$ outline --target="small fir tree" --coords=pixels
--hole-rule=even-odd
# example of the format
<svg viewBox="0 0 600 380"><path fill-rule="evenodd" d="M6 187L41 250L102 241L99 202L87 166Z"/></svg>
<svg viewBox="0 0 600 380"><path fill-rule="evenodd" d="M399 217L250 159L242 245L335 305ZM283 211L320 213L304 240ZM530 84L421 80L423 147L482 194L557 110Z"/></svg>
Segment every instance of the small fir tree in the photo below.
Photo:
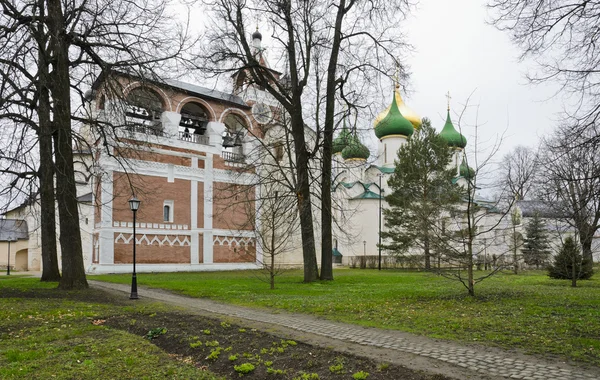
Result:
<svg viewBox="0 0 600 380"><path fill-rule="evenodd" d="M440 215L443 211L448 209L460 199L460 188L451 182L456 172L448 166L451 161L452 153L446 142L438 135L428 119L424 119L421 128L398 150L398 154L395 164L395 172L389 179L388 184L393 192L385 198L391 208L384 210L387 229L381 236L387 241L385 248L399 255L403 254L411 248L416 247L422 249L425 269L431 269L432 250L440 245L436 241L441 233L435 231L439 228Z"/></svg>
<svg viewBox="0 0 600 380"><path fill-rule="evenodd" d="M588 279L593 275L593 271L590 265L587 264L573 238L569 236L565 240L558 254L555 256L553 264L549 268L549 277L557 279L572 279L572 287L576 287L577 280L582 279Z"/></svg>
<svg viewBox="0 0 600 380"><path fill-rule="evenodd" d="M547 265L549 257L551 253L548 235L545 229L544 223L541 217L536 213L526 227L526 237L524 240L523 248L521 250L524 262L529 265L535 265L538 269Z"/></svg>

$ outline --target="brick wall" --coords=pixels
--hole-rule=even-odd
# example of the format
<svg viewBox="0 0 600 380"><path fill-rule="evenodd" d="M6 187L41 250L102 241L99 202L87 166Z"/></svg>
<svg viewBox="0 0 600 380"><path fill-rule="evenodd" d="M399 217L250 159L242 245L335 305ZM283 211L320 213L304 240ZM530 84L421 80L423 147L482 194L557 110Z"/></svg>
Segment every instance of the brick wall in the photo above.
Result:
<svg viewBox="0 0 600 380"><path fill-rule="evenodd" d="M113 177L113 192L114 196L113 205L113 221L132 221L132 213L129 207L128 201L131 197L131 188L129 180L137 190L136 195L141 201L140 209L137 213L137 222L142 223L158 223L165 224L163 217L163 200L174 200L174 216L172 224L185 224L189 226L191 221L190 210L190 194L191 184L189 180L176 179L170 184L165 177L161 177L133 174L127 175L123 173L114 172Z"/></svg>

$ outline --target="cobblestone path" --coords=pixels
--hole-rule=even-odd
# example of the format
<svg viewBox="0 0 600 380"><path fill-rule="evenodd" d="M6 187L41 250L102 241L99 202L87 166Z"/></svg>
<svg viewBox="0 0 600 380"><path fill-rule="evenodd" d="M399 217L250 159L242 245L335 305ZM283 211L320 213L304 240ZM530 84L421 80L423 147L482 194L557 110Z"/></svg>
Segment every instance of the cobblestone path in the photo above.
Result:
<svg viewBox="0 0 600 380"><path fill-rule="evenodd" d="M194 308L206 312L283 327L328 338L407 353L425 357L463 368L468 371L498 378L533 380L581 380L600 379L600 369L592 369L586 370L560 363L545 361L532 357L531 361L522 359L526 355L514 355L507 351L495 349L490 354L484 349L478 350L455 343L436 340L424 337L411 335L390 330L371 328L364 328L348 324L328 321L311 316L278 312L274 313L266 311L219 303L213 301L176 295L165 291L146 288L140 288L138 292L140 297L169 303L188 308ZM90 286L128 293L131 288L127 285L90 281Z"/></svg>

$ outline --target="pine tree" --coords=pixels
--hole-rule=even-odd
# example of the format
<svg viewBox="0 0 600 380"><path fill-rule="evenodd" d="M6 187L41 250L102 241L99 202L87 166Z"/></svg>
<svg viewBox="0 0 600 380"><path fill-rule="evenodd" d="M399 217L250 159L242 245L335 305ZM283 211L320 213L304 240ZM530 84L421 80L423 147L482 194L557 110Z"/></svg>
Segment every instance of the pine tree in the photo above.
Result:
<svg viewBox="0 0 600 380"><path fill-rule="evenodd" d="M526 237L524 240L523 248L521 250L523 254L523 259L526 264L531 265L535 265L538 269L547 265L550 254L551 253L548 235L545 229L544 223L541 217L536 213L526 227Z"/></svg>
<svg viewBox="0 0 600 380"><path fill-rule="evenodd" d="M560 251L555 257L553 263L549 268L549 277L556 279L572 279L572 287L576 287L576 283L578 279L589 279L593 274L592 266L587 263L587 259L583 258L578 247L573 238L569 236L565 239Z"/></svg>
<svg viewBox="0 0 600 380"><path fill-rule="evenodd" d="M448 169L451 159L451 152L446 142L440 138L432 127L428 119L424 119L421 128L399 149L397 158L395 162L395 171L388 181L392 193L385 198L391 208L384 210L387 229L381 236L388 241L384 247L397 254L403 254L413 247L420 247L423 251L425 269L431 269L431 250L440 245L435 242L440 234L435 232L439 225L440 215L445 208L459 200L459 187L451 182L456 172Z"/></svg>

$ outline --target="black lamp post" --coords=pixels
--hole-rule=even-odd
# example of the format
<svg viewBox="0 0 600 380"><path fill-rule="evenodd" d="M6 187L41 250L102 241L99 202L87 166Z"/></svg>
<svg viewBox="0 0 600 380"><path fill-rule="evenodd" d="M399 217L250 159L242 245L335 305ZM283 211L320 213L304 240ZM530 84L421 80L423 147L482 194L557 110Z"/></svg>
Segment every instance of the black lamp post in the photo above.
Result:
<svg viewBox="0 0 600 380"><path fill-rule="evenodd" d="M132 281L130 299L138 299L137 288L136 265L136 213L140 206L141 201L134 196L128 201L130 208L133 213L133 264Z"/></svg>
<svg viewBox="0 0 600 380"><path fill-rule="evenodd" d="M13 240L12 236L8 238L8 251L7 268L7 275L10 275L10 254L11 250L10 249L11 241Z"/></svg>

